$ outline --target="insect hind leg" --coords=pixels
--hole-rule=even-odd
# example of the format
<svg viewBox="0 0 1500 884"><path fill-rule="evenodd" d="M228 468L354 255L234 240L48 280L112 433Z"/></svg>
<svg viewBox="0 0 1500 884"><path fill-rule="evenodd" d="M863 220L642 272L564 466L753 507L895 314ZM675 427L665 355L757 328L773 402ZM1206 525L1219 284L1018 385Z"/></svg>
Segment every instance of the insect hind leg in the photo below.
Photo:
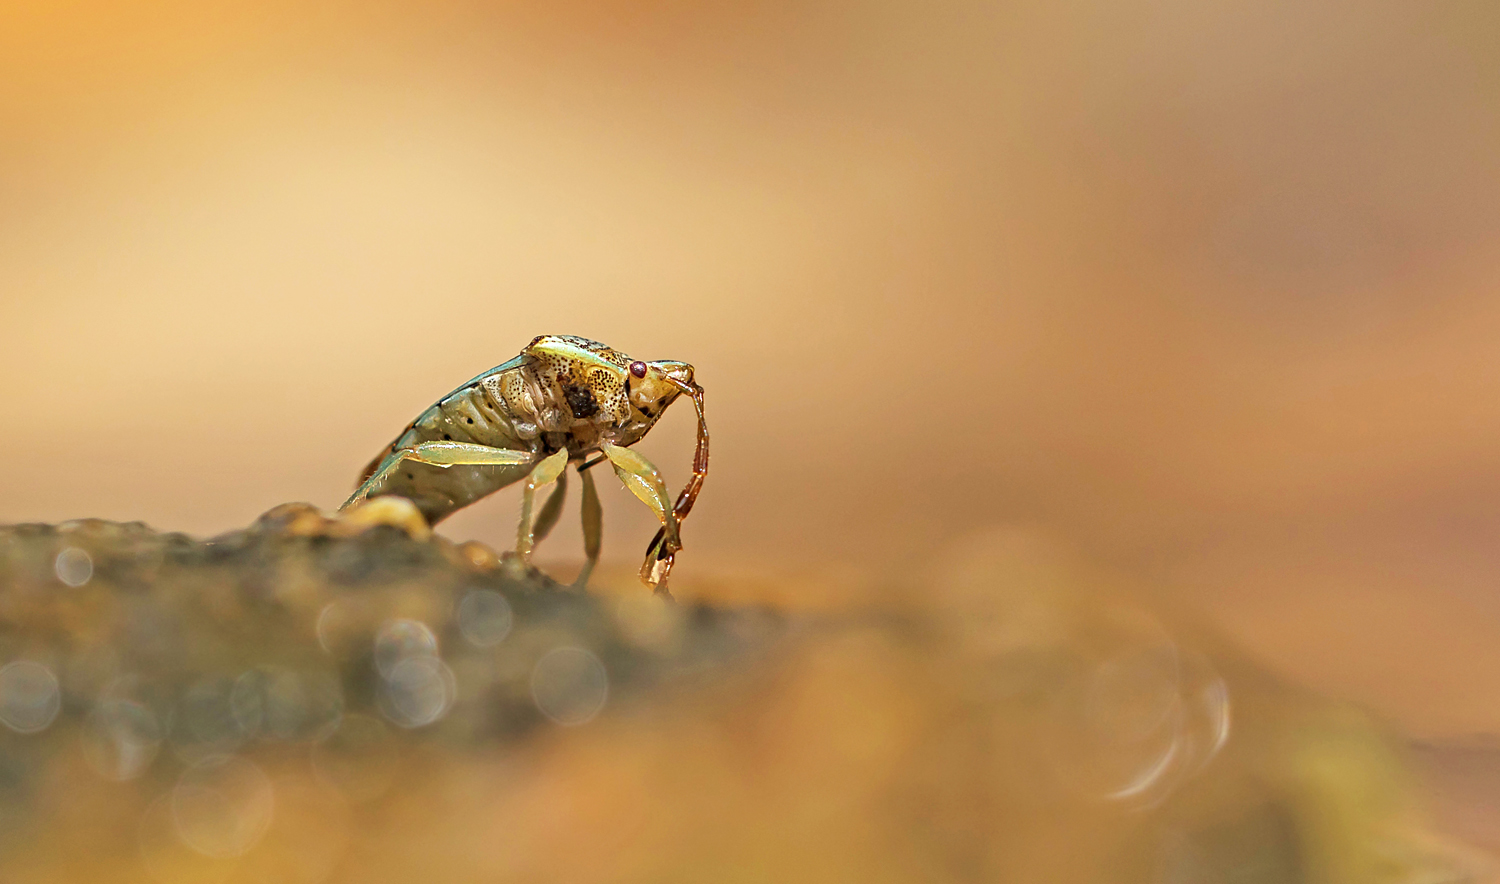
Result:
<svg viewBox="0 0 1500 884"><path fill-rule="evenodd" d="M394 450L339 509L347 510L367 499L405 462L410 461L445 468L457 465L511 465L528 463L535 459L535 453L453 441L432 441L422 443L414 447Z"/></svg>

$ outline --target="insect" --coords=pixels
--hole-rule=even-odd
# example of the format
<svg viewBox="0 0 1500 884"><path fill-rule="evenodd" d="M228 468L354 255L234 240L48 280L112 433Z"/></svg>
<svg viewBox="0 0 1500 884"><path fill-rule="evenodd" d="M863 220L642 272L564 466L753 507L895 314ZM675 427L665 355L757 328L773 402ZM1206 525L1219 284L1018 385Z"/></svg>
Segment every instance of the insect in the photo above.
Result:
<svg viewBox="0 0 1500 884"><path fill-rule="evenodd" d="M662 525L648 546L640 578L659 593L669 595L666 582L681 546L680 525L692 508L707 475L709 438L704 417L704 389L694 381L694 367L681 361L637 361L603 344L575 336L545 335L535 338L518 356L469 380L422 413L365 468L358 489L340 509L347 510L374 496L397 495L410 499L431 525L497 490L524 481L516 550L519 561L529 562L533 548L556 524L566 492L566 467L574 464L583 485L582 517L586 563L575 585L584 586L599 557L603 514L590 469L606 459L626 486L658 515ZM656 467L629 447L646 435L668 406L684 394L692 398L699 426L691 477L674 504ZM555 481L558 485L532 522L536 490Z"/></svg>

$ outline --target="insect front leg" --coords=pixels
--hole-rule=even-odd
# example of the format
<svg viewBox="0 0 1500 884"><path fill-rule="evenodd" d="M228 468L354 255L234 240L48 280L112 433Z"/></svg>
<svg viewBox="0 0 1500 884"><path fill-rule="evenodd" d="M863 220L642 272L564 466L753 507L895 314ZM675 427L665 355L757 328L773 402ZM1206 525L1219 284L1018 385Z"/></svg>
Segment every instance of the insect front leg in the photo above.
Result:
<svg viewBox="0 0 1500 884"><path fill-rule="evenodd" d="M668 557L681 548L677 516L666 488L656 467L639 454L629 449L603 442L599 448L610 461L617 475L636 496L654 510L663 524L659 551L655 543L649 551L642 572L643 579L659 591L666 592L662 580L654 580L653 560Z"/></svg>
<svg viewBox="0 0 1500 884"><path fill-rule="evenodd" d="M521 517L518 529L517 554L521 562L528 563L535 543L535 528L532 523L532 510L536 489L557 480L567 466L568 458L568 449L562 449L554 454L540 461L527 477L523 490Z"/></svg>
<svg viewBox="0 0 1500 884"><path fill-rule="evenodd" d="M690 513L708 473L709 439L704 412L704 391L700 385L684 385L684 390L692 396L698 419L697 443L692 468L692 475L677 499L674 510L679 525ZM659 588L664 588L675 560L675 554L680 548L680 540L675 546L666 544L665 523L650 542L641 574L643 581Z"/></svg>

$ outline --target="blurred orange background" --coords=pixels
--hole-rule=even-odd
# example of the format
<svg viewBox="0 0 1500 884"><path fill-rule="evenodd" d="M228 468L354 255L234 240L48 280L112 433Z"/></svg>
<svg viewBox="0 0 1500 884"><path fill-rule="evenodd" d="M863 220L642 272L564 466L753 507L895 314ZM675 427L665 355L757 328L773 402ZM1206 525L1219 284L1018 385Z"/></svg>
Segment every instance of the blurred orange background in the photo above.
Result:
<svg viewBox="0 0 1500 884"><path fill-rule="evenodd" d="M905 571L967 533L995 523L1033 525L1207 613L1274 670L1367 705L1420 738L1459 739L1500 731L1500 497L1500 149L1500 8L1491 3L1182 2L842 3L34 3L0 4L0 417L9 466L0 476L0 520L131 519L202 535L230 529L287 499L337 507L370 457L437 396L546 333L584 334L641 357L691 360L707 390L714 463L675 576L685 593L720 574L776 581L811 573L859 581ZM652 529L647 512L609 482L605 559L632 566ZM681 405L641 446L680 487L692 450L692 411ZM512 491L444 523L445 533L503 546L515 523ZM578 549L573 516L545 549L564 560Z"/></svg>

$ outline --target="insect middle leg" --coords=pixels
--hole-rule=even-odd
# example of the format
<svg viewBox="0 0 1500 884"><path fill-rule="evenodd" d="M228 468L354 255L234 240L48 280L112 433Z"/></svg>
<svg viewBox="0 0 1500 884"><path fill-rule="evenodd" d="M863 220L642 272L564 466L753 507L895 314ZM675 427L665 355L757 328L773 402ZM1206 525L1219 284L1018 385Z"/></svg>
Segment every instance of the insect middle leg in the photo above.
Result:
<svg viewBox="0 0 1500 884"><path fill-rule="evenodd" d="M563 470L556 479L556 488L550 495L538 514L533 529L534 543L539 543L547 537L558 521L567 495L567 471Z"/></svg>
<svg viewBox="0 0 1500 884"><path fill-rule="evenodd" d="M573 589L584 589L600 555L602 531L602 509L592 474L582 469L580 475L583 483L582 514L583 537L586 561L572 585ZM559 519L567 491L567 473L565 469L556 477L557 488L548 498L537 517L533 532L533 544L538 543L546 537Z"/></svg>
<svg viewBox="0 0 1500 884"><path fill-rule="evenodd" d="M577 589L584 589L600 555L602 532L602 509L591 473L586 470L580 470L583 485L582 520L586 562L572 586Z"/></svg>
<svg viewBox="0 0 1500 884"><path fill-rule="evenodd" d="M532 522L532 511L536 489L558 479L567 465L569 453L565 448L540 461L528 476L523 486L522 508L517 538L517 555L522 563L528 563L534 546L536 529Z"/></svg>

